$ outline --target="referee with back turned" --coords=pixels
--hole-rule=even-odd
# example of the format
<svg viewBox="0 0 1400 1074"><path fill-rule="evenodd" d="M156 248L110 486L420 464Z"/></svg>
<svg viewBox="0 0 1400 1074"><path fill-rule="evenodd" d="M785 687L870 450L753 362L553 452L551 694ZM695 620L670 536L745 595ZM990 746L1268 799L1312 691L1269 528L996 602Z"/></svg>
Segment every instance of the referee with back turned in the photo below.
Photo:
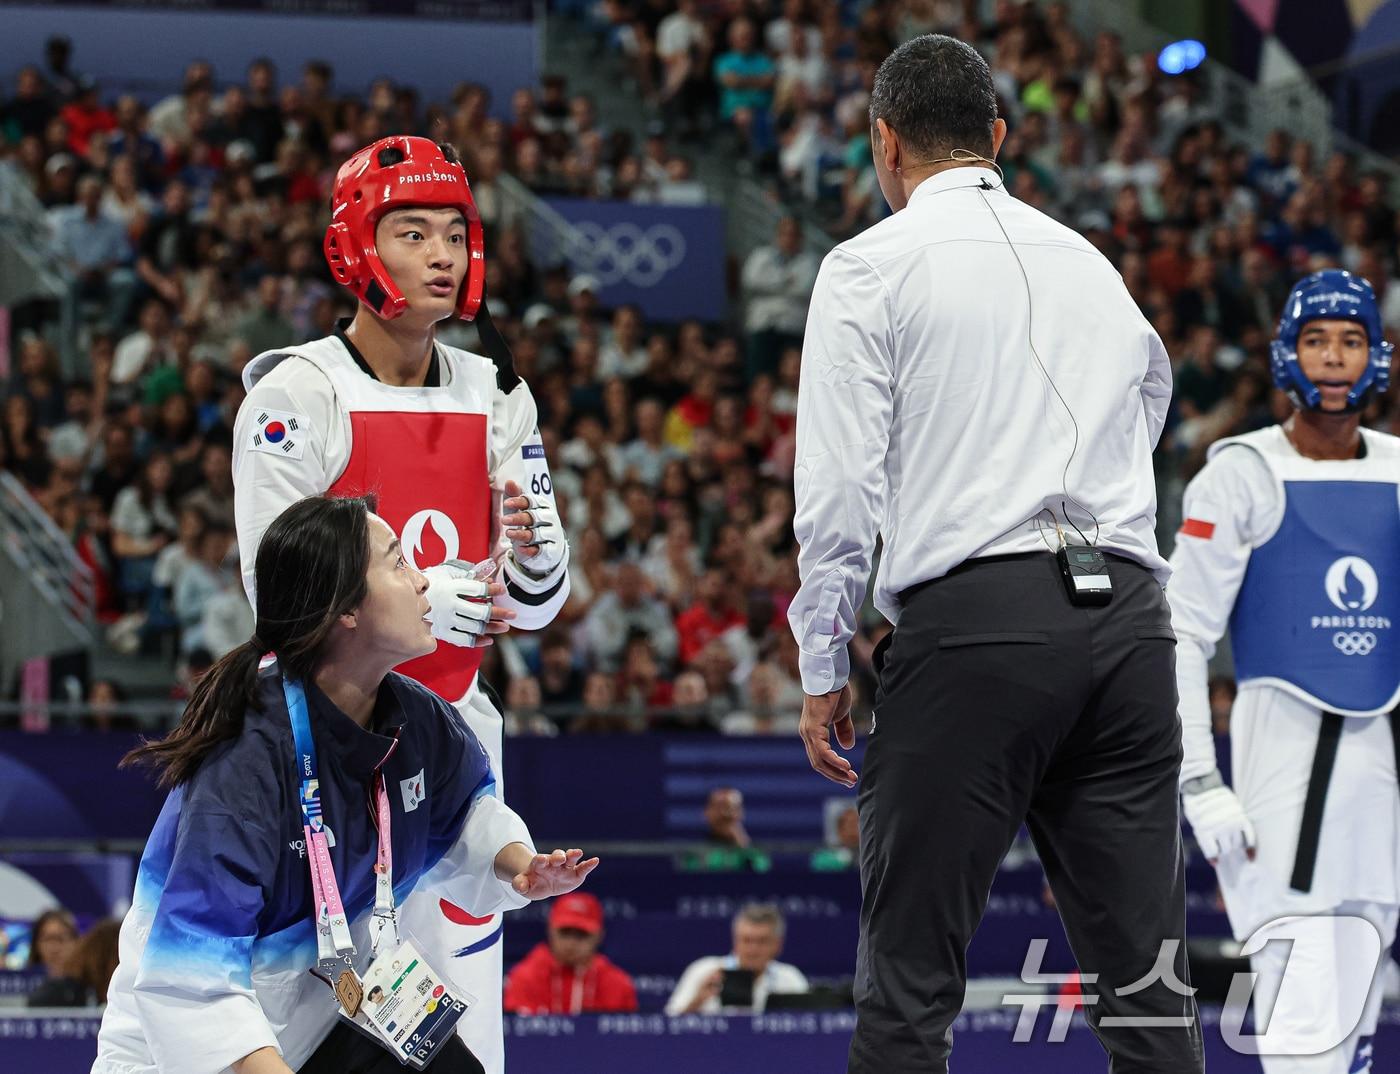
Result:
<svg viewBox="0 0 1400 1074"><path fill-rule="evenodd" d="M1079 235L1007 194L993 159L1005 135L988 66L973 48L947 36L923 35L895 50L878 69L870 104L875 171L894 215L830 252L814 286L802 360L795 483L802 586L790 610L806 696L800 731L814 769L849 787L858 775L831 743L853 747L847 649L867 587L877 530L884 543L873 603L896 627L876 650L875 719L859 784L863 909L855 990L858 1018L847 1070L861 1074L943 1074L965 989L966 953L1000 862L1023 823L1029 825L1085 982L1085 1015L1110 1055L1113 1074L1202 1071L1201 1037L1184 954L1184 883L1176 794L1181 753L1169 611L1162 592L1169 571L1156 546L1152 451L1161 432L1171 392L1169 358L1110 263Z"/></svg>

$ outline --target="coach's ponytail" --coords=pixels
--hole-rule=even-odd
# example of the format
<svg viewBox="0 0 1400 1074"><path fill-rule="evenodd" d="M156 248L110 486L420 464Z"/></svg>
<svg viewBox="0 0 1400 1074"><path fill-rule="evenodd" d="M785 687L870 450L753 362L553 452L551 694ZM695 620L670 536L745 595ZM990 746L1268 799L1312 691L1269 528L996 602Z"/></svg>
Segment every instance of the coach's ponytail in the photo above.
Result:
<svg viewBox="0 0 1400 1074"><path fill-rule="evenodd" d="M158 769L160 786L172 789L188 781L217 744L239 737L248 708L259 709L258 672L264 654L275 654L282 674L291 679L309 678L339 617L358 606L366 594L369 559L368 516L375 506L371 499L312 497L292 505L270 525L259 547L255 571L258 606L257 626L251 639L220 658L198 683L177 728L162 740L144 743L123 757L122 766L143 765Z"/></svg>

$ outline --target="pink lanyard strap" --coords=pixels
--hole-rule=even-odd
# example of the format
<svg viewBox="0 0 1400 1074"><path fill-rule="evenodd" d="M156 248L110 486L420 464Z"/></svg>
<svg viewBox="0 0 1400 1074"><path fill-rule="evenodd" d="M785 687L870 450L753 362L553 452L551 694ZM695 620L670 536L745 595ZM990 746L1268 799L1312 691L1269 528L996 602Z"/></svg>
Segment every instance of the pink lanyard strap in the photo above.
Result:
<svg viewBox="0 0 1400 1074"><path fill-rule="evenodd" d="M377 953L384 926L390 923L393 927L396 941L399 940L392 880L392 845L390 829L390 811L385 779L381 770L376 776L376 800L378 835L378 850L375 868L376 882L372 938L373 949Z"/></svg>
<svg viewBox="0 0 1400 1074"><path fill-rule="evenodd" d="M300 789L299 797L313 893L319 967L328 975L337 962L351 963L355 950L329 851L329 842L321 810L317 761L304 690L300 683L284 680L283 685L296 746ZM374 917L377 926L372 933L372 943L376 952L385 923L392 923L398 936L392 886L392 847L389 803L382 772L376 772L376 820L378 831Z"/></svg>

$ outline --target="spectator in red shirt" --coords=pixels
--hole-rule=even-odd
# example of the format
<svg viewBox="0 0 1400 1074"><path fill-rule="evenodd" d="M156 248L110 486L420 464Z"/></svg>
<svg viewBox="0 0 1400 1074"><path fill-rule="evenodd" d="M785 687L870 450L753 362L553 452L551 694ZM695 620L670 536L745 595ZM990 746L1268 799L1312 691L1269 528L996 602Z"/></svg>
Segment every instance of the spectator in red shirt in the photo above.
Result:
<svg viewBox="0 0 1400 1074"><path fill-rule="evenodd" d="M508 975L505 983L504 1006L508 1012L527 1014L562 1014L636 1012L638 1005L632 977L597 951L604 934L604 914L598 899L589 894L575 893L556 898L549 916L547 940L537 945Z"/></svg>
<svg viewBox="0 0 1400 1074"><path fill-rule="evenodd" d="M723 571L710 567L703 575L697 589L698 600L676 618L676 628L679 640L679 655L682 665L688 665L713 640L731 629L744 627L746 623L745 615L733 604Z"/></svg>
<svg viewBox="0 0 1400 1074"><path fill-rule="evenodd" d="M115 115L100 103L97 86L91 80L85 80L79 84L79 95L73 102L63 107L60 114L68 128L68 147L80 157L85 158L88 153L90 140L93 136L110 133L118 127Z"/></svg>
<svg viewBox="0 0 1400 1074"><path fill-rule="evenodd" d="M617 694L618 700L629 709L641 710L670 707L673 700L673 687L669 679L662 676L661 669L648 634L633 631L628 637L622 660L622 669L618 677Z"/></svg>
<svg viewBox="0 0 1400 1074"><path fill-rule="evenodd" d="M1192 259L1187 248L1188 235L1181 222L1173 219L1162 222L1157 231L1158 247L1147 257L1147 276L1152 286L1161 288L1173 299L1189 282Z"/></svg>

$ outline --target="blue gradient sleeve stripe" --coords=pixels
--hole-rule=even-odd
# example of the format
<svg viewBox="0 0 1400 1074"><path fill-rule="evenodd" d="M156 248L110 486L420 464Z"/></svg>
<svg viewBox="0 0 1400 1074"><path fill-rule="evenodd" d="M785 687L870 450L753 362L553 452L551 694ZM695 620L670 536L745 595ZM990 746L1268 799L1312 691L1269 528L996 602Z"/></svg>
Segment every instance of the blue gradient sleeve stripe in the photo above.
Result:
<svg viewBox="0 0 1400 1074"><path fill-rule="evenodd" d="M307 917L280 931L259 937L254 943L252 959L255 973L291 971L298 974L304 972L315 963L317 955L315 933L311 919Z"/></svg>
<svg viewBox="0 0 1400 1074"><path fill-rule="evenodd" d="M137 976L143 987L172 987L204 994L251 989L253 948L265 899L262 877L270 876L276 861L263 849L269 844L264 832L245 818L184 806L173 821L168 802L144 856L138 892L145 903L159 883L151 930Z"/></svg>
<svg viewBox="0 0 1400 1074"><path fill-rule="evenodd" d="M253 936L219 936L182 927L163 914L156 918L143 955L138 985L149 985L158 979L164 984L195 992L216 994L236 990L251 990Z"/></svg>
<svg viewBox="0 0 1400 1074"><path fill-rule="evenodd" d="M184 787L173 790L167 798L149 836L139 864L133 898L133 909L154 915L166 883L174 853L174 849L184 791Z"/></svg>

